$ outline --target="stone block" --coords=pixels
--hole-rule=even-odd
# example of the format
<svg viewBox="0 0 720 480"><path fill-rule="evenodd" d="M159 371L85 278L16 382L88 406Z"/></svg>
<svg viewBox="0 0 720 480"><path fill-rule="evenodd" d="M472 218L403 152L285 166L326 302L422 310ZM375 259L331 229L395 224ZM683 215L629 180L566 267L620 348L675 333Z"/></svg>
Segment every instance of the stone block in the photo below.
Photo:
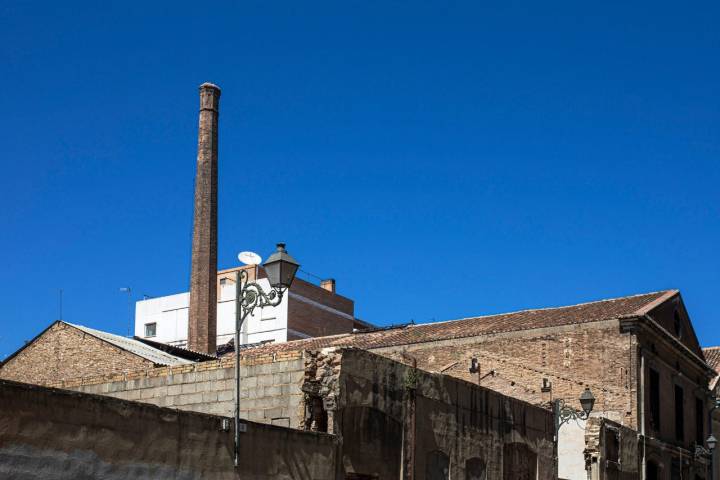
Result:
<svg viewBox="0 0 720 480"><path fill-rule="evenodd" d="M273 384L277 385L286 384L290 382L290 374L286 372L280 372L282 373L277 373L273 374Z"/></svg>
<svg viewBox="0 0 720 480"><path fill-rule="evenodd" d="M270 386L268 387L263 387L263 396L277 396L281 395L281 388L278 386Z"/></svg>
<svg viewBox="0 0 720 480"><path fill-rule="evenodd" d="M182 386L180 385L170 385L169 387L168 385L167 395L174 396L174 395L178 395L182 393Z"/></svg>
<svg viewBox="0 0 720 480"><path fill-rule="evenodd" d="M266 420L264 415L262 411L260 410L250 410L248 414L248 420L266 423Z"/></svg>
<svg viewBox="0 0 720 480"><path fill-rule="evenodd" d="M183 394L187 394L194 393L197 391L196 384L194 383L187 383L182 385L181 392Z"/></svg>
<svg viewBox="0 0 720 480"><path fill-rule="evenodd" d="M209 381L203 381L195 384L196 386L196 392L203 392L212 390L211 387L211 382Z"/></svg>
<svg viewBox="0 0 720 480"><path fill-rule="evenodd" d="M203 402L206 403L217 402L218 400L218 392L210 391L203 391L202 394Z"/></svg>
<svg viewBox="0 0 720 480"><path fill-rule="evenodd" d="M226 391L217 392L216 396L217 394L216 400L219 401L227 401L234 400L234 392L230 390L226 390Z"/></svg>
<svg viewBox="0 0 720 480"><path fill-rule="evenodd" d="M263 411L264 417L265 419L269 420L273 418L283 417L288 415L283 415L283 409L278 407L275 408L273 408L267 409Z"/></svg>
<svg viewBox="0 0 720 480"><path fill-rule="evenodd" d="M188 394L182 394L173 398L175 398L175 405L179 406L203 403L202 402L202 393L190 393Z"/></svg>

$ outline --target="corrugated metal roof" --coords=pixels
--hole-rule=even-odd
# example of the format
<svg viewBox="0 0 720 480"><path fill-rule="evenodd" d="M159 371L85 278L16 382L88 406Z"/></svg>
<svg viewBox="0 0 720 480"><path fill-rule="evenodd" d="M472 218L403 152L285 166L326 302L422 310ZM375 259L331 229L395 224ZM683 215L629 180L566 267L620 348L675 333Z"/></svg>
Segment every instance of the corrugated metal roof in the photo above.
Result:
<svg viewBox="0 0 720 480"><path fill-rule="evenodd" d="M193 363L193 362L170 354L134 339L121 336L75 324L64 322L71 326L100 339L139 356L159 365L174 366Z"/></svg>

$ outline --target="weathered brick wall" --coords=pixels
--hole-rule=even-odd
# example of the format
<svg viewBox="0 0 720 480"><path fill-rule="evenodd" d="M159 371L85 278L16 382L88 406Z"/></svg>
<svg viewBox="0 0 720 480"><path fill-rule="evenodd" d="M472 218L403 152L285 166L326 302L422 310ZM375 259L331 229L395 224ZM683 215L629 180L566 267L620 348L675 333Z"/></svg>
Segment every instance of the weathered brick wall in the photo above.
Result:
<svg viewBox="0 0 720 480"><path fill-rule="evenodd" d="M311 283L298 278L292 284L291 292L302 296L309 299L350 315L354 315L354 301L336 293L331 292Z"/></svg>
<svg viewBox="0 0 720 480"><path fill-rule="evenodd" d="M561 398L580 409L578 398L586 386L590 387L597 398L595 411L628 426L635 426L636 383L635 340L632 335L620 333L617 320L545 329L539 329L469 338L431 342L372 350L375 352L406 363L403 354L417 358L418 368L443 373L475 383L482 377L480 384L507 395L537 404L547 403L556 398ZM479 360L481 370L478 374L469 372L470 362L473 357ZM542 392L544 378L553 384L550 392ZM495 371L495 375L488 375L491 370Z"/></svg>
<svg viewBox="0 0 720 480"><path fill-rule="evenodd" d="M412 434L413 462L416 479L448 478L436 476L444 460L449 471L449 478L485 478L489 480L515 480L525 478L548 480L557 478L553 442L554 428L552 412L454 378L431 374L362 350L339 350L333 354L342 358L331 359L332 353L327 353L320 363L327 376L339 378L336 385L331 381L321 381L327 393L334 398L327 404L334 408L334 433L341 435L345 446L343 461L347 473L377 475L381 478L397 478L401 462L400 445ZM414 426L402 432L412 417L411 408L414 412ZM337 374L333 365L341 365ZM411 455L407 449L403 455Z"/></svg>
<svg viewBox="0 0 720 480"><path fill-rule="evenodd" d="M153 363L138 356L114 346L67 324L57 322L38 338L0 368L0 378L28 383L43 384L82 377L129 372L153 367Z"/></svg>
<svg viewBox="0 0 720 480"><path fill-rule="evenodd" d="M600 479L634 480L639 478L640 466L639 443L637 431L603 418L592 418L588 420L585 435L585 457L590 470L587 478Z"/></svg>
<svg viewBox="0 0 720 480"><path fill-rule="evenodd" d="M220 360L203 362L179 367L153 368L126 374L77 379L52 383L51 386L153 404L158 406L228 416L232 416L234 409L234 357L228 357ZM252 357L241 357L241 417L254 421L295 428L302 428L304 416L304 398L301 389L305 374L304 352L295 351Z"/></svg>
<svg viewBox="0 0 720 480"><path fill-rule="evenodd" d="M352 332L354 324L354 304L352 300L326 290L308 282L297 279L293 284L288 300L288 328L312 336L324 336Z"/></svg>
<svg viewBox="0 0 720 480"><path fill-rule="evenodd" d="M315 337L325 336L352 332L353 328L353 319L339 315L335 312L300 300L291 295L288 300L288 328Z"/></svg>

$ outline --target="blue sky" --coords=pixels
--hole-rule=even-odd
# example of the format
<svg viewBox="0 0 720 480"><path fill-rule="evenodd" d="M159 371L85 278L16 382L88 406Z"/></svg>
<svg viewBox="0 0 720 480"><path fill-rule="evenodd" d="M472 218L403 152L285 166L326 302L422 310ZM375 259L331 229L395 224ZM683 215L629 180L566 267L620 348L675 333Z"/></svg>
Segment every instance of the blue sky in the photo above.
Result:
<svg viewBox="0 0 720 480"><path fill-rule="evenodd" d="M123 334L127 328L126 299L118 287L132 286L135 297L183 292L188 285L197 120L197 86L207 80L221 85L219 266L233 267L238 250L254 250L266 256L281 239L309 273L338 279L338 292L355 299L357 316L381 324L429 321L578 302L679 287L703 345L720 343L716 305L720 280L720 95L720 39L718 2L410 2L55 2L8 1L0 3L0 133L2 166L0 220L0 360L57 318L58 288L64 289L64 319Z"/></svg>

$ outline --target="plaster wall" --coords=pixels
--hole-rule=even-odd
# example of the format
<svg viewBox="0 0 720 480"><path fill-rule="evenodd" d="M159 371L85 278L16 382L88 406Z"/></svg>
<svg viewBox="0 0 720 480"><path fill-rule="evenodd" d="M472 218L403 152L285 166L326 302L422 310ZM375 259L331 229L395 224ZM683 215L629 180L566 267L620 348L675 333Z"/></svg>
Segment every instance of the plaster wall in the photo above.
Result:
<svg viewBox="0 0 720 480"><path fill-rule="evenodd" d="M333 436L247 422L247 432L241 436L240 467L237 471L233 465L233 431L222 431L220 417L156 407L151 405L0 380L0 474L0 478L31 480L72 480L86 478L150 480L159 478L185 480L209 478L221 480L231 479L334 480L338 444Z"/></svg>
<svg viewBox="0 0 720 480"><path fill-rule="evenodd" d="M187 341L189 300L189 292L149 299L136 302L135 331L136 336L174 345L186 346ZM256 310L245 322L241 336L241 344L256 343L264 341L285 342L288 338L287 323L288 299L286 295L279 305ZM235 283L229 278L220 280L218 288L217 323L217 342L220 346L233 338L235 327ZM145 324L156 323L156 333L154 337L146 336ZM270 288L268 280L263 278L256 280L267 292Z"/></svg>
<svg viewBox="0 0 720 480"><path fill-rule="evenodd" d="M585 467L585 459L584 455L585 445L585 427L586 421L579 420L575 421L571 421L561 426L559 433L558 452L558 477L562 479L571 480L587 480L587 473Z"/></svg>

